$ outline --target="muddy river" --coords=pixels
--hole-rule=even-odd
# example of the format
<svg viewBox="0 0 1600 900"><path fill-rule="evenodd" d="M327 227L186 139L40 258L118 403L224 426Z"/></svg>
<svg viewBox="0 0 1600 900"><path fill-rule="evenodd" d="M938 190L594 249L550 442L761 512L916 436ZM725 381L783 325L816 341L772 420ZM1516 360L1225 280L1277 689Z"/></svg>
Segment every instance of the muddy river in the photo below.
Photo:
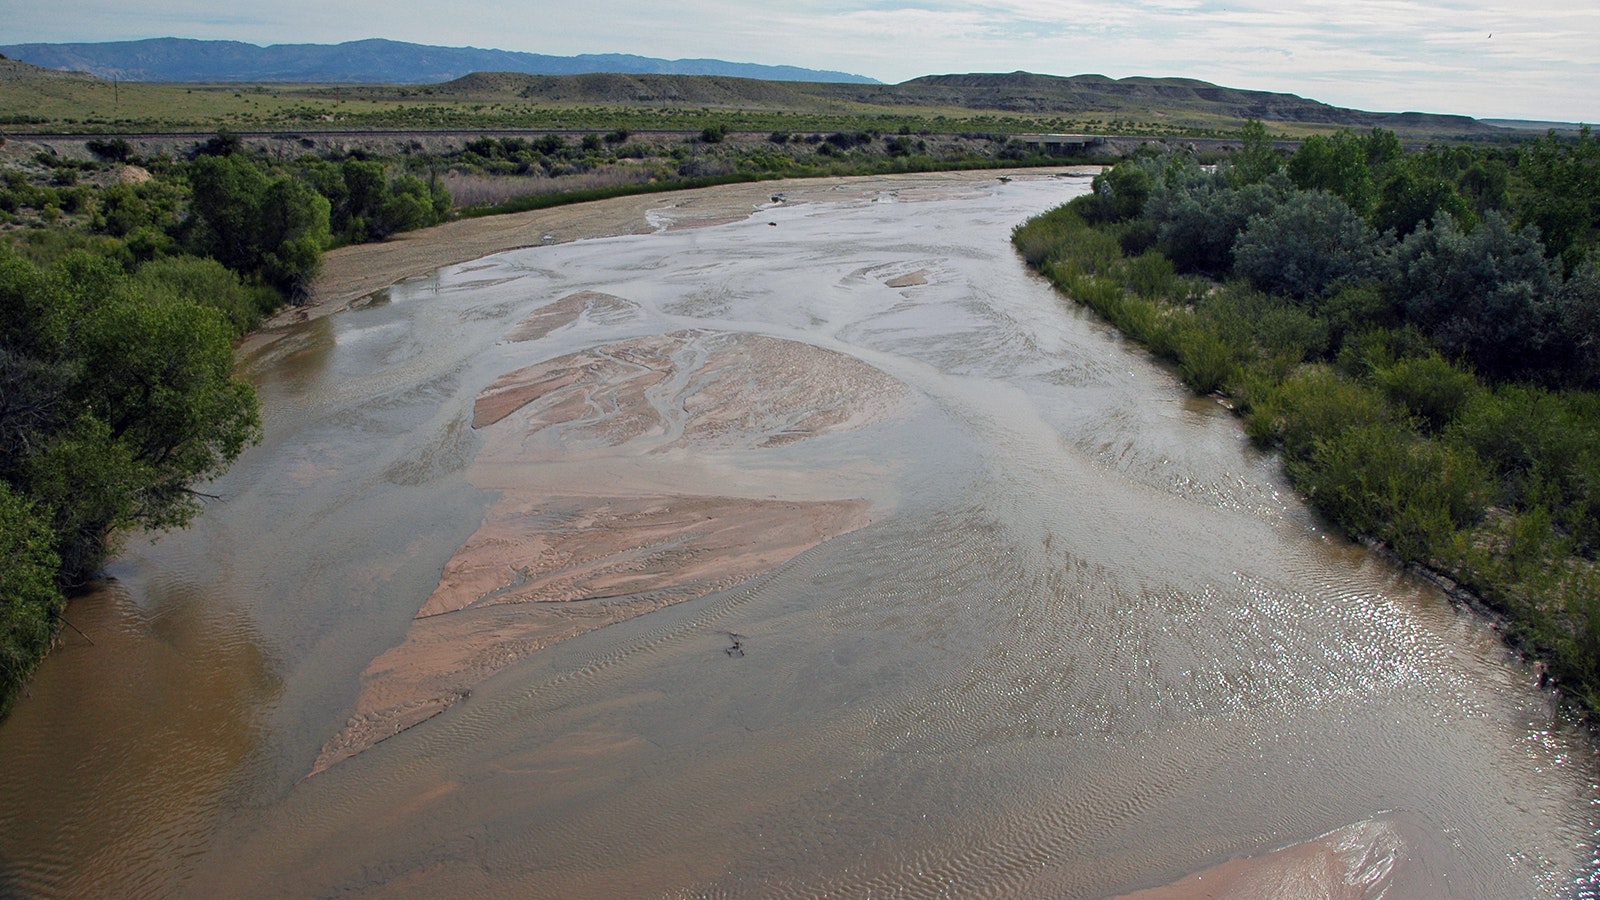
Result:
<svg viewBox="0 0 1600 900"><path fill-rule="evenodd" d="M1327 532L1233 420L1028 272L1008 245L1012 225L1088 189L1084 177L1041 173L794 187L724 220L693 219L694 199L662 199L651 232L510 251L406 281L343 312L283 329L241 360L262 396L267 437L206 491L219 497L188 532L130 539L105 588L71 607L73 625L0 732L0 893L30 896L867 896L1509 898L1582 896L1593 864L1597 814L1595 751L1484 623L1415 578Z"/></svg>

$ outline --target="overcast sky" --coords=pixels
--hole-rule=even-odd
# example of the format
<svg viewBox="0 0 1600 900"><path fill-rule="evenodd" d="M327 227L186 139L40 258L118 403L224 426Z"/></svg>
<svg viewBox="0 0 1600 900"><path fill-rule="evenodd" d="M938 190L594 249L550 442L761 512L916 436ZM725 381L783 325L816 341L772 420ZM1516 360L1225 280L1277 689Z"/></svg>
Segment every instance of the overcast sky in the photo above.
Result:
<svg viewBox="0 0 1600 900"><path fill-rule="evenodd" d="M471 46L550 54L627 53L672 59L697 57L847 71L894 83L925 74L1016 71L1063 75L1086 73L1192 77L1228 86L1289 92L1339 105L1377 111L1415 111L1600 123L1600 0L1525 0L1516 4L1478 0L1141 0L1120 3L1079 0L632 0L478 0L461 4L402 0L242 0L220 3L215 0L0 0L0 43L106 41L168 36L274 43L333 43L371 37L450 46Z"/></svg>

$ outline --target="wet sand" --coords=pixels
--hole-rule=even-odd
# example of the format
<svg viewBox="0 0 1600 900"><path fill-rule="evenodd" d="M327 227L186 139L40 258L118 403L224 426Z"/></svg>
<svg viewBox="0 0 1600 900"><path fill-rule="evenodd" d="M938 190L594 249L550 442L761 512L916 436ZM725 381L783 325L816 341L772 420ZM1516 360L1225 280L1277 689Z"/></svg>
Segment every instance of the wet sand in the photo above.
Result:
<svg viewBox="0 0 1600 900"><path fill-rule="evenodd" d="M979 171L770 181L623 197L521 213L460 220L397 235L385 242L349 246L327 252L306 306L284 310L260 330L264 335L281 325L329 314L400 281L508 250L595 238L725 224L743 220L764 207L778 204L870 198L885 192L914 192L930 200L1007 176L1010 170Z"/></svg>
<svg viewBox="0 0 1600 900"><path fill-rule="evenodd" d="M480 682L537 650L617 622L733 587L764 573L829 538L867 524L864 501L790 502L698 497L548 498L530 495L506 495L490 513L485 523L447 564L436 591L426 600L404 642L376 659L366 671L357 708L345 729L325 746L312 768L313 775L441 712L469 695Z"/></svg>
<svg viewBox="0 0 1600 900"><path fill-rule="evenodd" d="M906 393L898 383L855 358L802 343L753 334L695 330L650 337L574 353L508 373L483 390L474 406L473 428L491 426L522 409L528 434L560 428L567 443L618 445L651 435L664 447L689 443L701 446L774 447L830 430L860 427L891 415Z"/></svg>
<svg viewBox="0 0 1600 900"><path fill-rule="evenodd" d="M1212 867L1165 886L1124 894L1112 900L1364 900L1389 896L1396 865L1404 856L1404 846L1395 829L1380 820L1357 823L1319 838L1260 856L1238 858ZM1429 885L1429 894L1440 889L1435 885Z"/></svg>
<svg viewBox="0 0 1600 900"><path fill-rule="evenodd" d="M451 558L404 640L368 666L353 716L317 755L312 775L424 721L466 698L483 680L543 647L670 605L729 590L774 569L824 541L869 523L870 503L856 497L827 501L684 495L609 495L640 486L609 482L561 487L589 490L577 496L548 497L537 463L582 460L600 453L643 455L670 449L751 451L775 448L834 431L851 430L893 417L907 398L905 386L855 358L804 343L761 335L696 329L606 345L517 369L493 381L475 399L472 428L488 432L477 460L480 484L497 479L501 495L476 533ZM635 306L624 298L585 290L558 299L526 317L507 332L510 342L529 344L587 315L625 314Z"/></svg>

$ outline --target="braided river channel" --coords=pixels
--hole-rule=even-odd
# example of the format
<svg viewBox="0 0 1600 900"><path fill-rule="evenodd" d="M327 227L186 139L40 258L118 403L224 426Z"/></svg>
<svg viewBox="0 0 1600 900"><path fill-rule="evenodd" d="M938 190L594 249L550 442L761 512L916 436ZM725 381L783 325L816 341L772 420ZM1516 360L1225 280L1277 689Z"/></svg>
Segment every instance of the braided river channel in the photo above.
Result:
<svg viewBox="0 0 1600 900"><path fill-rule="evenodd" d="M70 628L0 731L0 894L21 896L1056 897L1532 898L1589 896L1599 815L1595 748L1481 616L1321 524L1234 418L1028 271L1008 242L1012 226L1089 189L1083 175L1040 171L780 184L729 216L696 218L696 195L664 195L643 233L517 249L403 281L341 312L281 328L240 357L262 400L265 438L211 485L205 511L188 531L128 539L103 588L72 603Z"/></svg>

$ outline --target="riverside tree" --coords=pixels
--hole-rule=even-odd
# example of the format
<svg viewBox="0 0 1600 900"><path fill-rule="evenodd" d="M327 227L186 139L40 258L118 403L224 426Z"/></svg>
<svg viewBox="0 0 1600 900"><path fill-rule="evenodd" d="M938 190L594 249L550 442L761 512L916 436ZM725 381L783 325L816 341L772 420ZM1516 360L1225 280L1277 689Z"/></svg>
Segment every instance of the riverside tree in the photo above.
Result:
<svg viewBox="0 0 1600 900"><path fill-rule="evenodd" d="M287 174L269 175L248 158L237 153L224 156L201 156L194 161L190 174L193 189L189 245L196 253L216 259L225 266L278 289L293 302L302 301L320 265L321 253L330 243L330 202L310 187Z"/></svg>
<svg viewBox="0 0 1600 900"><path fill-rule="evenodd" d="M45 270L0 246L0 544L6 548L7 570L0 578L0 704L46 648L64 588L81 583L97 570L120 532L133 528L166 529L187 524L201 507L195 483L221 473L259 434L258 406L253 387L232 377L232 338L236 331L220 311L132 277L113 260L76 251Z"/></svg>

